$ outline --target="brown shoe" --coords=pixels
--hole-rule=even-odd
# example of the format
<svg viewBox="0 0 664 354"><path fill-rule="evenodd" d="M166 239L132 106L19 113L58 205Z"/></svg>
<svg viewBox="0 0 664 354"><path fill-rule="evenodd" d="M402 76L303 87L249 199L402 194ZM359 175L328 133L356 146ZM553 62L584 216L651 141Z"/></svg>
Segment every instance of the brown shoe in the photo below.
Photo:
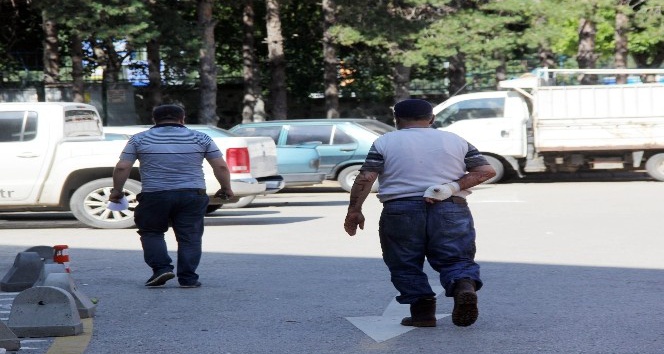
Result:
<svg viewBox="0 0 664 354"><path fill-rule="evenodd" d="M463 327L472 325L477 320L479 312L477 305L478 301L476 292L475 291L475 282L470 279L460 279L455 282L453 294L454 294L454 306L452 316L453 323L457 326L463 326Z"/></svg>
<svg viewBox="0 0 664 354"><path fill-rule="evenodd" d="M431 298L422 298L410 305L410 310L411 316L403 318L400 325L419 327L436 327L436 318L435 314L436 308L436 297Z"/></svg>

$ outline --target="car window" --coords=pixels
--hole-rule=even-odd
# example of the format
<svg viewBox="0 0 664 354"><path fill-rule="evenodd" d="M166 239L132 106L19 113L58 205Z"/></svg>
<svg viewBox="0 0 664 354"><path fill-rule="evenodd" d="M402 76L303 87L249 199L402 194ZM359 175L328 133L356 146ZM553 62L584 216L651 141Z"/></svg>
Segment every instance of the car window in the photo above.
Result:
<svg viewBox="0 0 664 354"><path fill-rule="evenodd" d="M104 136L105 140L111 141L116 140L127 140L132 136L128 134L110 133L105 133Z"/></svg>
<svg viewBox="0 0 664 354"><path fill-rule="evenodd" d="M286 145L295 145L318 141L328 146L331 142L332 132L333 125L329 125L312 125L308 126L302 125L300 126L296 125L292 125L289 127L286 141Z"/></svg>
<svg viewBox="0 0 664 354"><path fill-rule="evenodd" d="M233 137L237 136L237 135L226 130L219 128L211 126L199 127L193 126L189 126L190 129L196 130L204 133L211 137L215 138L216 137Z"/></svg>
<svg viewBox="0 0 664 354"><path fill-rule="evenodd" d="M334 133L332 141L332 144L348 144L356 142L353 138L342 130L338 128L336 128L335 130L334 128Z"/></svg>
<svg viewBox="0 0 664 354"><path fill-rule="evenodd" d="M37 128L37 116L36 112L14 111L10 111L6 112L0 112L0 142L6 142L29 141L35 139Z"/></svg>
<svg viewBox="0 0 664 354"><path fill-rule="evenodd" d="M83 109L74 109L64 111L64 126L63 131L65 137L100 136L102 132L101 120L96 111Z"/></svg>
<svg viewBox="0 0 664 354"><path fill-rule="evenodd" d="M459 102L451 105L436 115L435 120L435 125L438 127L445 127L457 121L474 119L489 118L504 118L504 112L505 98L489 98L487 99L473 99Z"/></svg>
<svg viewBox="0 0 664 354"><path fill-rule="evenodd" d="M247 127L240 127L232 130L234 131L231 132L239 136L248 136L246 137L256 136L271 137L277 145L281 130L281 126L273 126L259 127L249 126Z"/></svg>
<svg viewBox="0 0 664 354"><path fill-rule="evenodd" d="M396 128L392 126L379 122L372 120L367 119L362 121L357 121L357 124L374 132L380 135L396 130Z"/></svg>

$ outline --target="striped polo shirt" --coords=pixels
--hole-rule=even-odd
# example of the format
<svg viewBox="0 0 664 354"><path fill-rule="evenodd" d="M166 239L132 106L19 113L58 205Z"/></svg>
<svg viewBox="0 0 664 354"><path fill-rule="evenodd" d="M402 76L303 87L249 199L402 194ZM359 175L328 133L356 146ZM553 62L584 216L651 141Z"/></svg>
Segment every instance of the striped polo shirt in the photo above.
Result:
<svg viewBox="0 0 664 354"><path fill-rule="evenodd" d="M453 133L430 128L406 128L384 134L375 140L360 171L379 172L379 186L378 197L381 202L399 198L421 196L430 186L448 183L460 179L470 168L490 164L475 147L459 136ZM461 191L455 194L462 197L469 195L470 191Z"/></svg>
<svg viewBox="0 0 664 354"><path fill-rule="evenodd" d="M142 192L150 192L179 189L205 189L205 184L202 161L206 159L224 157L214 142L207 134L186 128L183 124L158 124L146 131L132 135L121 154L120 159L132 162L139 161L142 187Z"/></svg>

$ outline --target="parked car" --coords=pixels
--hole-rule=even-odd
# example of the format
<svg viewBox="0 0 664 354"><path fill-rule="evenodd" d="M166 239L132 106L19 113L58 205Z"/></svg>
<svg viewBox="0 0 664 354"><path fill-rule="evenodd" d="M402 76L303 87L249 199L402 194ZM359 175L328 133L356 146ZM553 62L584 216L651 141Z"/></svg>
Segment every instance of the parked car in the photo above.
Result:
<svg viewBox="0 0 664 354"><path fill-rule="evenodd" d="M201 125L187 125L187 127L205 133L211 137L223 153L231 172L231 178L232 188L238 200L234 202L222 204L226 208L240 208L249 205L257 195L276 193L284 187L283 177L278 174L277 161L277 152L275 144L269 139L257 137L239 137L227 131L213 126ZM120 126L104 127L105 140L127 140L132 135L150 128L150 125L137 125L133 126ZM222 206L221 200L211 200L207 212L213 212ZM204 164L204 168L206 179L215 180L209 165Z"/></svg>
<svg viewBox="0 0 664 354"><path fill-rule="evenodd" d="M346 118L348 119L299 119L258 122L235 125L230 131L238 135L249 137L263 136L272 138L278 147L288 147L318 144L316 148L320 156L320 165L318 171L325 174L328 180L336 180L344 190L349 192L374 140L382 134L396 130L396 128L376 120ZM374 190L378 187L374 185Z"/></svg>

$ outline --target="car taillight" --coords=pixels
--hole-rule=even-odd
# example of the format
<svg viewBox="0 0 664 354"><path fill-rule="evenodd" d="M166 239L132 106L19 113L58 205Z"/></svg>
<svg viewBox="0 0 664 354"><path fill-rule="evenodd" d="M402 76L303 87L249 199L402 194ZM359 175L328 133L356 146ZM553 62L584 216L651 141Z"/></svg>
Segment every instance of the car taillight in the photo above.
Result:
<svg viewBox="0 0 664 354"><path fill-rule="evenodd" d="M230 148L226 150L226 162L229 168L231 173L250 173L250 160L249 153L247 148Z"/></svg>

